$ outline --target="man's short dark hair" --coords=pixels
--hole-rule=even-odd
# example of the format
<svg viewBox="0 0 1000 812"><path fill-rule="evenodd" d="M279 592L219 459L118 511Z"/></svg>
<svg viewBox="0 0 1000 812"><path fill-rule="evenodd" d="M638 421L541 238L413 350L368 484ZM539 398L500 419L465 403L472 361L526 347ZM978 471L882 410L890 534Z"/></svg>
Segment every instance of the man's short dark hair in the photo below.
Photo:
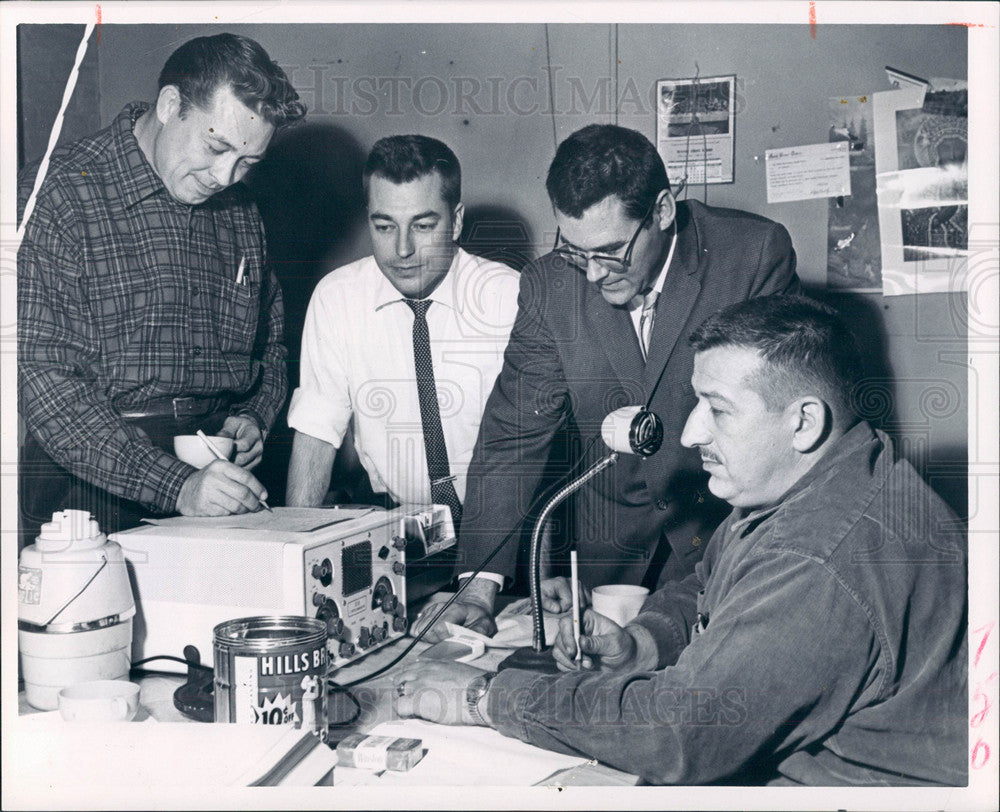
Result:
<svg viewBox="0 0 1000 812"><path fill-rule="evenodd" d="M212 97L220 86L229 86L239 101L262 116L276 129L304 117L306 109L285 73L255 40L229 33L192 39L173 52L162 69L159 79L159 90L170 84L177 87L180 95L180 116L184 116L192 105L206 110Z"/></svg>
<svg viewBox="0 0 1000 812"><path fill-rule="evenodd" d="M615 195L625 204L625 212L631 219L640 220L647 214L661 191L670 187L663 162L654 145L639 132L618 126L591 124L573 133L560 144L548 171L546 187L550 199L557 210L573 218L580 218L584 211L610 195Z"/></svg>
<svg viewBox="0 0 1000 812"><path fill-rule="evenodd" d="M847 427L855 421L853 397L862 375L862 361L854 336L834 309L811 299L796 295L774 295L755 298L728 307L711 316L691 335L690 341L697 353L717 347L734 346L756 350L766 362L761 369L748 379L747 384L760 395L770 411L781 411L797 397L809 393L822 397L834 412L834 419Z"/></svg>
<svg viewBox="0 0 1000 812"><path fill-rule="evenodd" d="M438 139L421 135L398 135L383 138L376 142L367 159L363 172L364 193L367 201L370 178L375 174L395 184L407 183L435 172L439 173L442 179L442 196L447 205L453 210L461 201L461 169L458 159L450 148Z"/></svg>

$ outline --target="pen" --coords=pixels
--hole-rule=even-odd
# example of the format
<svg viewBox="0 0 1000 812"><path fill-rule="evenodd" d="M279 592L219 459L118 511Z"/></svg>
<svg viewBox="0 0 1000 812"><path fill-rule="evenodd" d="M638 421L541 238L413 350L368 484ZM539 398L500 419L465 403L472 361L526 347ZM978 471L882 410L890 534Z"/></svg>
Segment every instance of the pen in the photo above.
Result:
<svg viewBox="0 0 1000 812"><path fill-rule="evenodd" d="M216 458L227 462L226 458L204 433L200 428L196 432L197 436L202 440ZM268 512L273 512L265 500L261 499L260 503Z"/></svg>
<svg viewBox="0 0 1000 812"><path fill-rule="evenodd" d="M236 278L236 285L243 285L245 282L244 274L245 268L245 255L243 255L240 262Z"/></svg>
<svg viewBox="0 0 1000 812"><path fill-rule="evenodd" d="M573 619L574 637L576 648L575 659L578 663L582 661L582 653L580 647L580 608L577 553L575 549L570 551L571 576L572 606Z"/></svg>

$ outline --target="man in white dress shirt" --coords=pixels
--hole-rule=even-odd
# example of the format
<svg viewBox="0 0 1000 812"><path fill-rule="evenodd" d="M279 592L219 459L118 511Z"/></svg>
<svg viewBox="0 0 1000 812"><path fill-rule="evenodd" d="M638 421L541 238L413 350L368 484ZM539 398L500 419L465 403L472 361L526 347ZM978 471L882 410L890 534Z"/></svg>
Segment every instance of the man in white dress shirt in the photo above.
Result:
<svg viewBox="0 0 1000 812"><path fill-rule="evenodd" d="M519 275L509 267L468 254L456 245L463 223L460 164L453 152L439 140L419 135L389 136L374 144L363 174L373 255L330 272L318 285L309 304L303 335L299 386L293 394L287 422L295 431L287 487L287 504L294 506L320 506L329 490L333 463L353 417L357 452L375 490L402 504L446 503L459 520L469 464L485 405L498 374L517 309Z"/></svg>

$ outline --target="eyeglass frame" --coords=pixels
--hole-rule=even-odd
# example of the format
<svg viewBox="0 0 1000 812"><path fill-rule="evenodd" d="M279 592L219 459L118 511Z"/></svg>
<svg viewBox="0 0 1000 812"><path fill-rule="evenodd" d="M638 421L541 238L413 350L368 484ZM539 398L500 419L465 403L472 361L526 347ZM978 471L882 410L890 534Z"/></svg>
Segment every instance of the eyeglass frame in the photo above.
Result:
<svg viewBox="0 0 1000 812"><path fill-rule="evenodd" d="M552 252L566 260L578 270L585 271L591 261L597 262L608 270L613 270L604 263L609 262L621 266L619 273L626 273L631 266L631 255L640 234L645 228L655 209L658 201L654 200L639 224L635 232L627 245L624 256L618 257L602 254L590 254L559 246L561 234L558 226ZM583 259L584 265L578 265L574 259Z"/></svg>

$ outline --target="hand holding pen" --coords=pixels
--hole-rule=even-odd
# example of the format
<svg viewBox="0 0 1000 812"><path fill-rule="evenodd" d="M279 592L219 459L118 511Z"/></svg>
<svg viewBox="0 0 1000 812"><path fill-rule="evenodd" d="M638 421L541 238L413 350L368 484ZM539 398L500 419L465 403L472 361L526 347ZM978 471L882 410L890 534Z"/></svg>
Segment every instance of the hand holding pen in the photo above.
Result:
<svg viewBox="0 0 1000 812"><path fill-rule="evenodd" d="M215 458L227 462L226 456L212 443L201 429L198 429L197 434ZM255 479L253 475L241 468L236 468L239 477L248 479L247 483L240 480L239 484L254 490L251 484L261 489L260 483ZM208 468L204 468L193 476L183 485L187 487L189 482L202 475L208 472ZM271 506L263 499L258 497L261 506L266 510L271 511ZM201 512L195 513L193 512L187 515L218 515L214 513L208 514ZM185 512L182 508L181 498L178 498L178 509L183 513ZM237 507L237 510L231 510L230 513L241 512ZM180 497L184 496L183 489ZM260 493L264 493L262 488Z"/></svg>

